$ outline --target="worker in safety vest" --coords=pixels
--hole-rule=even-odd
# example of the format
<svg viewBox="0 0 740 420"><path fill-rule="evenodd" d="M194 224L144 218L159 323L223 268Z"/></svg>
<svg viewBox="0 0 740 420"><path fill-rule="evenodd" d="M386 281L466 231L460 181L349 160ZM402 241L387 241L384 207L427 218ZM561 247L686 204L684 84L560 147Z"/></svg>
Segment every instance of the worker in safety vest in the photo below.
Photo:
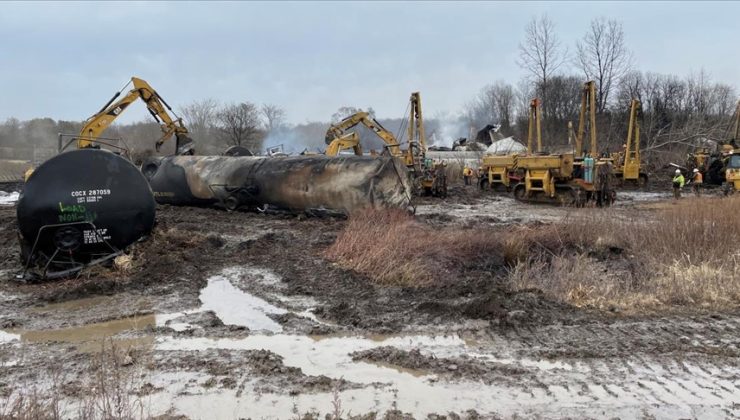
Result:
<svg viewBox="0 0 740 420"><path fill-rule="evenodd" d="M672 181L673 187L674 198L678 200L681 196L681 189L685 185L685 180L680 170L681 169L676 169L675 174Z"/></svg>
<svg viewBox="0 0 740 420"><path fill-rule="evenodd" d="M702 173L697 169L699 168L694 168L693 171L692 184L692 188L696 196L699 197L701 194L700 190L702 186L703 182L703 177Z"/></svg>
<svg viewBox="0 0 740 420"><path fill-rule="evenodd" d="M472 169L468 166L466 165L463 170L463 174L464 182L465 185L471 185L471 180L473 173Z"/></svg>

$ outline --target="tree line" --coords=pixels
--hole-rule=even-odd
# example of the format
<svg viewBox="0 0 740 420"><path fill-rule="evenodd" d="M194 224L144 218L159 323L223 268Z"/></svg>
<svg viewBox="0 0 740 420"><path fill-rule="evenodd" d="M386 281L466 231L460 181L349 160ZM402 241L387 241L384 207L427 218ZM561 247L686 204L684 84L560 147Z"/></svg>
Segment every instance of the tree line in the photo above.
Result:
<svg viewBox="0 0 740 420"><path fill-rule="evenodd" d="M468 125L481 127L488 123L498 122L504 134L526 139L527 119L530 100L536 97L542 101L541 109L544 145L554 148L568 143L568 120L577 125L580 107L581 91L584 82L591 80L596 82L597 129L602 153L620 148L626 136L630 101L634 98L641 102L642 110L640 114L642 147L651 158L658 159L663 154L674 155L702 142L711 141L720 143L730 140L732 124L738 98L734 86L713 81L707 72L700 70L685 77L641 71L636 68L632 54L625 42L623 27L619 21L601 18L593 19L587 31L571 50L559 40L555 24L546 15L532 18L526 27L520 46L518 64L524 75L515 85L505 81L497 81L482 88L478 94L467 103L461 117Z"/></svg>
<svg viewBox="0 0 740 420"><path fill-rule="evenodd" d="M703 69L684 77L640 71L636 67L632 53L626 44L622 24L616 20L594 19L585 34L570 48L561 42L554 22L545 15L532 18L525 28L517 62L524 75L515 83L499 80L485 86L456 114L426 115L425 124L429 143L440 142L448 147L458 137L469 137L479 129L489 124L500 125L500 135L526 139L528 109L531 98L540 98L544 146L552 151L568 143L568 121L577 124L582 86L587 79L596 81L597 125L602 152L618 150L626 137L630 99L636 98L643 104L639 118L642 124L641 141L643 150L654 158L679 152L706 140L721 142L729 139L738 94L733 86L713 80ZM220 153L230 145L240 145L256 152L282 147L285 152L318 151L325 149L324 136L328 125L363 109L352 106L342 106L327 120L290 125L286 123L286 111L278 105L244 102L224 104L214 99L204 99L189 103L177 109L197 143L197 152L205 154ZM10 148L55 148L57 133L79 133L83 123L78 121L56 121L45 117L24 121L11 118L0 124L0 151ZM123 137L131 149L140 151L153 149L154 142L160 135L159 126L154 121L112 125L106 132L106 137ZM381 149L384 145L375 135L360 128L359 133L365 149ZM387 129L402 138L403 117L379 120ZM163 153L172 153L175 145L166 145ZM373 107L365 107L366 111L375 116Z"/></svg>

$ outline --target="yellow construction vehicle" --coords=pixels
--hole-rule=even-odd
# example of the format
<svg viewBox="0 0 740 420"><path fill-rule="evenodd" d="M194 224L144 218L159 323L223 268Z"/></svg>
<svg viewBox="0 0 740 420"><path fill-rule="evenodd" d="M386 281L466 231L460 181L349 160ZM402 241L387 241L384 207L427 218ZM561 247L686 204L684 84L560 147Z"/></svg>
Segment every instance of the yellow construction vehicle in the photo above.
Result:
<svg viewBox="0 0 740 420"><path fill-rule="evenodd" d="M336 156L343 150L352 149L355 155L362 156L363 152L359 137L356 132L351 132L342 136L331 141L331 142L326 149L325 154L329 156Z"/></svg>
<svg viewBox="0 0 740 420"><path fill-rule="evenodd" d="M112 122L126 110L129 105L138 99L144 101L149 112L160 125L163 135L154 145L158 152L162 145L174 135L176 139L176 154L183 155L193 155L194 142L188 135L188 130L184 125L181 118L172 119L166 110L175 113L172 109L160 95L145 81L133 76L130 81L107 102L97 113L86 120L84 126L76 139L77 147L81 149L98 147L106 142L100 140L101 134L109 127ZM122 99L115 101L129 84L133 84L133 88Z"/></svg>
<svg viewBox="0 0 740 420"><path fill-rule="evenodd" d="M326 155L331 156L336 156L343 150L352 149L357 156L363 154L359 136L356 132L346 132L360 124L366 127L382 139L385 144L385 150L383 154L401 158L412 173L415 188L418 192L445 197L447 190L445 168L444 163L436 163L426 158L426 144L420 96L419 92L413 92L410 97L408 118L404 120L407 125L408 145L406 149L401 149L401 144L395 136L366 112L361 111L347 117L328 128L325 138L327 144Z"/></svg>
<svg viewBox="0 0 740 420"><path fill-rule="evenodd" d="M638 115L641 105L637 99L631 99L627 138L623 150L619 152L612 153L611 158L615 165L614 171L614 175L621 185L631 184L640 187L644 187L648 181L648 177L646 173L641 171L640 140L640 125Z"/></svg>
<svg viewBox="0 0 740 420"><path fill-rule="evenodd" d="M688 171L692 171L694 168L699 169L703 176L705 186L723 186L725 194L733 193L740 189L740 150L737 143L740 138L740 101L738 101L737 107L735 113L735 125L732 138L726 143L714 148L704 147L697 147L693 152L688 154L685 165ZM683 166L672 164L672 165L683 169Z"/></svg>
<svg viewBox="0 0 740 420"><path fill-rule="evenodd" d="M574 153L558 154L531 154L516 157L516 168L524 172L524 182L514 186L514 195L517 200L528 202L542 202L566 205L582 205L588 202L593 202L600 206L612 204L615 196L612 187L613 174L610 161L598 159L595 117L595 86L592 80L583 85L580 117ZM588 129L591 141L589 153L583 154L583 142L588 115ZM538 137L538 147L541 147L541 141Z"/></svg>
<svg viewBox="0 0 740 420"><path fill-rule="evenodd" d="M508 192L512 189L515 184L521 181L523 177L523 173L517 170L516 162L518 157L522 153L512 153L505 155L485 155L482 159L481 165L479 169L479 186L483 189L491 188L494 189L503 189ZM533 137L536 136L537 146L537 153L541 152L541 126L539 112L540 103L539 99L533 99L530 103L528 123L528 131L527 154L532 154L532 147Z"/></svg>
<svg viewBox="0 0 740 420"><path fill-rule="evenodd" d="M725 194L730 194L740 191L740 149L737 144L738 140L740 140L740 101L738 101L735 113L735 123L734 134L728 145L728 150L726 154L725 166Z"/></svg>
<svg viewBox="0 0 740 420"><path fill-rule="evenodd" d="M364 125L384 141L391 155L396 156L402 156L398 142L393 134L382 126L378 121L371 117L369 113L360 111L345 118L337 123L330 126L326 133L325 140L328 146L325 153L330 156L337 156L342 150L353 149L356 155L362 155L362 150L359 135L354 132L347 133L347 131L360 124Z"/></svg>

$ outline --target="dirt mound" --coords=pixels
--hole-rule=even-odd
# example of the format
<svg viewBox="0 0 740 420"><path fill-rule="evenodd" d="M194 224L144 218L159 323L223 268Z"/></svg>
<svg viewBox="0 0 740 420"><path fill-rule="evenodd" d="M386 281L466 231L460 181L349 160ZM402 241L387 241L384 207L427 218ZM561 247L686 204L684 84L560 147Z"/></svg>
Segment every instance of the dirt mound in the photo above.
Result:
<svg viewBox="0 0 740 420"><path fill-rule="evenodd" d="M487 384L498 382L511 382L516 378L529 373L526 369L501 364L465 356L450 358L438 358L434 356L422 354L418 348L410 351L401 350L390 346L384 346L368 350L357 352L351 354L354 361L365 361L375 363L383 363L409 369L425 371L441 375L449 379L479 380Z"/></svg>
<svg viewBox="0 0 740 420"><path fill-rule="evenodd" d="M585 317L583 313L575 308L548 298L539 290L527 290L512 292L502 288L491 292L487 295L474 298L461 310L464 315L471 318L492 320L492 324L504 327L512 327L536 324L547 324L560 321L568 314L571 322ZM595 313L589 315L598 316Z"/></svg>

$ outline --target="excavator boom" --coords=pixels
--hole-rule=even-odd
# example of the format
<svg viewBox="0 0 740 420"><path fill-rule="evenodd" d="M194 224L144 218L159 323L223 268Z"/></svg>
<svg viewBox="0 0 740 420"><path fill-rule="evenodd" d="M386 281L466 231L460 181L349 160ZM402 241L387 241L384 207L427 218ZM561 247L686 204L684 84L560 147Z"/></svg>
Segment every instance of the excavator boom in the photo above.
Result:
<svg viewBox="0 0 740 420"><path fill-rule="evenodd" d="M325 138L326 143L329 145L334 141L345 135L346 131L351 129L359 124L361 124L371 130L383 140L387 145L392 156L401 156L399 143L393 134L386 129L366 112L361 111L343 119L339 123L331 125L327 131Z"/></svg>
<svg viewBox="0 0 740 420"><path fill-rule="evenodd" d="M174 113L172 109L160 95L145 81L132 76L131 82L134 86L122 99L115 101L121 95L121 91L117 92L101 110L87 120L77 139L77 147L81 149L93 146L97 138L126 110L129 105L138 99L144 101L149 112L160 125L163 134L161 138L157 140L155 147L159 151L162 145L174 135L177 142L177 154L193 154L193 141L188 135L188 130L184 125L181 118L172 119L167 111Z"/></svg>

